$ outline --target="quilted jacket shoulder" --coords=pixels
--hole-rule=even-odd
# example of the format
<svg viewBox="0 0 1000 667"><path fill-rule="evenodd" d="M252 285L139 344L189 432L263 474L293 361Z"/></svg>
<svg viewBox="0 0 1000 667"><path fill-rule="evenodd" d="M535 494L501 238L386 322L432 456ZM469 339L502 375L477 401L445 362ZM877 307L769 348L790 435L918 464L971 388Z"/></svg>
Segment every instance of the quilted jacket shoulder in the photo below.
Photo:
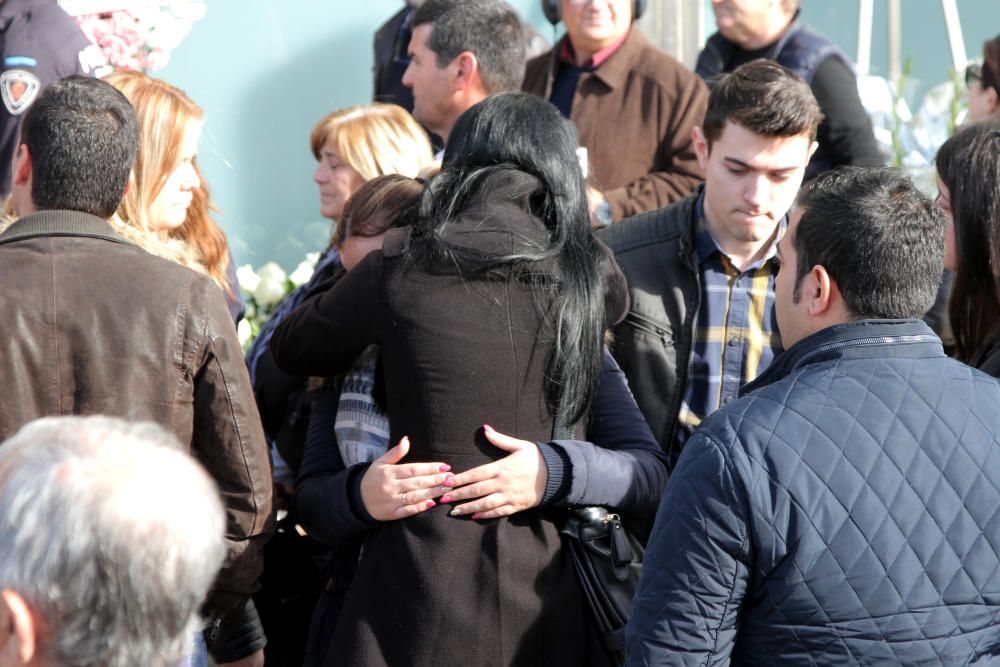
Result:
<svg viewBox="0 0 1000 667"><path fill-rule="evenodd" d="M687 661L785 665L844 664L966 664L991 661L1000 652L1000 382L944 356L939 343L899 340L888 345L873 343L822 354L710 416L685 448L661 505L629 634L630 664L668 664ZM653 646L670 645L680 658L664 658Z"/></svg>

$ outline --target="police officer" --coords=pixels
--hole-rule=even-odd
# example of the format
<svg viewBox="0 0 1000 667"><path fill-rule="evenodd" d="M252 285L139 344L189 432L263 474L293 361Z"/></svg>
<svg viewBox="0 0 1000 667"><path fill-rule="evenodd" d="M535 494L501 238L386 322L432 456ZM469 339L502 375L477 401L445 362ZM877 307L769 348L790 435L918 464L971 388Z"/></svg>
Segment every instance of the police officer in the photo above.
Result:
<svg viewBox="0 0 1000 667"><path fill-rule="evenodd" d="M88 40L74 20L53 0L0 0L0 136L0 197L5 197L10 192L12 160L19 141L20 122L24 114L46 85L72 74L95 75L95 70L106 65L107 61L102 51Z"/></svg>

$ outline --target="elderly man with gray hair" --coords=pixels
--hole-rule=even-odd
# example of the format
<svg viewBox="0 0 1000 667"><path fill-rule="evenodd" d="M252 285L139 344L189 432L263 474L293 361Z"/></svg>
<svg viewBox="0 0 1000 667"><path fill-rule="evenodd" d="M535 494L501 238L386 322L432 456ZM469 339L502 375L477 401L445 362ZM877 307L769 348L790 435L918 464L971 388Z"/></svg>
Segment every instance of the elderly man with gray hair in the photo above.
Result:
<svg viewBox="0 0 1000 667"><path fill-rule="evenodd" d="M29 423L0 447L0 666L93 667L170 667L183 664L200 629L198 611L226 555L224 512L215 483L171 434L151 422L131 423L108 417L49 417Z"/></svg>

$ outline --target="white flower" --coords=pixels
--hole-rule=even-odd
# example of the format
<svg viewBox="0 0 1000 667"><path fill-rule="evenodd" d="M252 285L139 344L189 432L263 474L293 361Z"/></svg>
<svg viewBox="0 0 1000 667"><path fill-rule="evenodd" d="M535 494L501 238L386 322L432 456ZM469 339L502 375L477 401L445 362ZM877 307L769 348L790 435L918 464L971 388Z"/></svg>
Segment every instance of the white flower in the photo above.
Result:
<svg viewBox="0 0 1000 667"><path fill-rule="evenodd" d="M259 284L261 279L250 264L246 264L237 268L236 274L238 282L241 288L249 293L253 293Z"/></svg>
<svg viewBox="0 0 1000 667"><path fill-rule="evenodd" d="M207 6L205 2L198 0L194 0L185 3L179 2L173 4L170 8L171 13L181 19L192 22L202 19L205 15L207 11Z"/></svg>
<svg viewBox="0 0 1000 667"><path fill-rule="evenodd" d="M309 253L306 257L288 277L295 287L298 287L305 284L313 275L317 261L320 253Z"/></svg>
<svg viewBox="0 0 1000 667"><path fill-rule="evenodd" d="M259 305L264 306L276 304L285 296L287 291L286 287L287 275L276 262L270 261L260 268L258 273L260 281L256 288L252 292L255 299Z"/></svg>
<svg viewBox="0 0 1000 667"><path fill-rule="evenodd" d="M242 318L237 326L237 333L241 346L245 347L247 343L252 336L253 335L251 326L248 320Z"/></svg>

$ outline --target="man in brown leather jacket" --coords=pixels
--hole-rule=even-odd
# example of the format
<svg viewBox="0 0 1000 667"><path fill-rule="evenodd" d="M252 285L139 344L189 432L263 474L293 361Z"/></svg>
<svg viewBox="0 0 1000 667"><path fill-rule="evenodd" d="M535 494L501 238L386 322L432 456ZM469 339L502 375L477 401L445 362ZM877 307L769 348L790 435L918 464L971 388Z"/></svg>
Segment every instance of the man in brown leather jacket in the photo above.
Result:
<svg viewBox="0 0 1000 667"><path fill-rule="evenodd" d="M27 113L14 162L12 200L18 219L0 235L0 380L5 392L0 405L0 440L9 437L26 422L48 415L97 413L161 423L187 445L218 484L227 513L228 558L208 597L206 644L218 664L262 665L263 634L250 597L261 571L260 551L269 529L272 502L269 459L239 345L222 293L208 277L151 255L116 235L106 221L114 213L125 190L137 146L138 130L133 109L120 93L103 81L72 76L45 88Z"/></svg>

